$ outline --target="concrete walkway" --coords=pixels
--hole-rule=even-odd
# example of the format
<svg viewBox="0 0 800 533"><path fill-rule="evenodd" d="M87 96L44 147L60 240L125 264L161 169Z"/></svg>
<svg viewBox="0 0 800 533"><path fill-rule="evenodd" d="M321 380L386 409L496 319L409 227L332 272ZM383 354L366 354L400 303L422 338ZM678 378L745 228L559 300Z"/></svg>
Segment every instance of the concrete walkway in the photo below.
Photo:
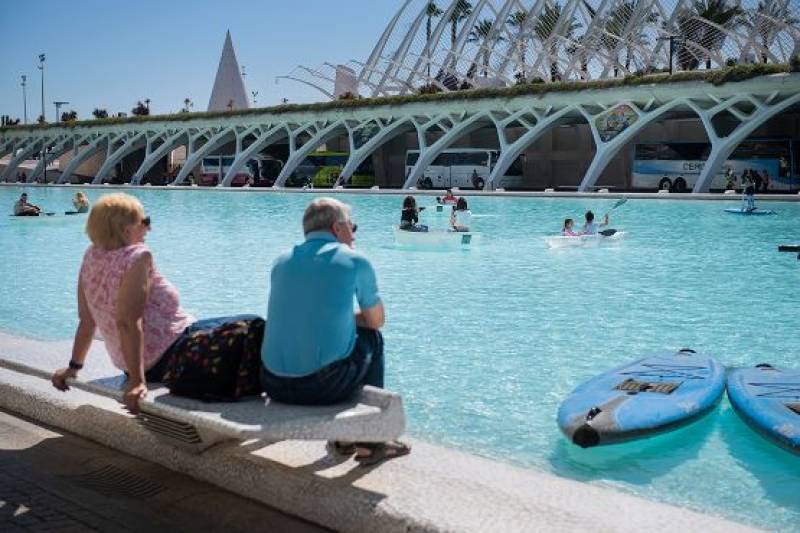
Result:
<svg viewBox="0 0 800 533"><path fill-rule="evenodd" d="M121 453L66 433L49 429L0 410L0 531L7 533L19 531L89 531L208 532L295 531L303 533L315 533L329 530L280 513L258 503L151 463Z"/></svg>

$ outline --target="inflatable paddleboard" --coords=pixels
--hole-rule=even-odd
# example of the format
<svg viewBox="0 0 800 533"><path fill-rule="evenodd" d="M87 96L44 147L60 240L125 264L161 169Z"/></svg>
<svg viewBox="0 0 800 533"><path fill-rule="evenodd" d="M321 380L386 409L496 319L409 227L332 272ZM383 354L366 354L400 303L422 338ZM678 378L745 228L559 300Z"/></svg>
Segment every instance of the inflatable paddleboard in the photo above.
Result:
<svg viewBox="0 0 800 533"><path fill-rule="evenodd" d="M482 237L482 233L472 232L458 232L442 230L431 230L427 232L418 232L401 230L397 225L393 227L396 244L400 246L417 248L436 249L468 248L476 245L480 243Z"/></svg>
<svg viewBox="0 0 800 533"><path fill-rule="evenodd" d="M713 409L725 389L725 370L713 357L685 349L678 352L661 352L618 367L589 380L575 389L562 403L558 412L558 424L563 433L575 444L584 448L622 442L651 435L679 427L698 418Z"/></svg>
<svg viewBox="0 0 800 533"><path fill-rule="evenodd" d="M727 381L727 393L730 401L736 412L747 424L769 440L795 453L800 454L800 371L786 371L767 365L760 365L754 368L740 368L730 371Z"/></svg>
<svg viewBox="0 0 800 533"><path fill-rule="evenodd" d="M607 236L601 234L574 236L567 236L559 235L546 237L545 240L549 248L563 248L596 246L602 244L606 244L619 243L625 236L625 231L616 231L613 235Z"/></svg>
<svg viewBox="0 0 800 533"><path fill-rule="evenodd" d="M741 208L728 208L724 210L727 213L748 216L776 215L777 213L771 210L765 210L758 208L752 210L748 210Z"/></svg>

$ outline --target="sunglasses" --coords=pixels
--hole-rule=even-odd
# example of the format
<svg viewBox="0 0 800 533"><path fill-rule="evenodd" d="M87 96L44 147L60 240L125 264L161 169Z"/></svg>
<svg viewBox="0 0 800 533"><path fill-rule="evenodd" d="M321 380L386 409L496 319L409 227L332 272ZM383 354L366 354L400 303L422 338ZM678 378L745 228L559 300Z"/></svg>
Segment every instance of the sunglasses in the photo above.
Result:
<svg viewBox="0 0 800 533"><path fill-rule="evenodd" d="M141 222L142 225L149 228L151 225L151 217L149 216L147 216L143 218Z"/></svg>

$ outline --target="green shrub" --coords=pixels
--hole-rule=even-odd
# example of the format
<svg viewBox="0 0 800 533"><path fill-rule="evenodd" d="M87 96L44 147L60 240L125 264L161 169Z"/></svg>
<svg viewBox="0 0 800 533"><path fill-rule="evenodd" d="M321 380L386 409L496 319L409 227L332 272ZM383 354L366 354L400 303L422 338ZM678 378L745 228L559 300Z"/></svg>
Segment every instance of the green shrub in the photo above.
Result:
<svg viewBox="0 0 800 533"><path fill-rule="evenodd" d="M313 186L316 188L331 188L339 177L341 172L341 168L337 166L327 166L319 169L312 179Z"/></svg>
<svg viewBox="0 0 800 533"><path fill-rule="evenodd" d="M371 187L375 185L375 176L367 174L354 174L351 178L348 184L351 187L362 188L366 188Z"/></svg>

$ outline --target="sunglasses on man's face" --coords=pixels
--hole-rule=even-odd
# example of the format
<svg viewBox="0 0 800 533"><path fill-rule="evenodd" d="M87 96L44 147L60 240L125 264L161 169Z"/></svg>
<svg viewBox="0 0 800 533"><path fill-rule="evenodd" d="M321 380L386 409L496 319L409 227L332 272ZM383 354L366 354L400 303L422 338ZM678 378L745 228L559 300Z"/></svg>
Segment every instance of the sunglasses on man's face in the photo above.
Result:
<svg viewBox="0 0 800 533"><path fill-rule="evenodd" d="M149 216L147 216L143 218L141 222L142 225L149 228L151 225L151 217Z"/></svg>

